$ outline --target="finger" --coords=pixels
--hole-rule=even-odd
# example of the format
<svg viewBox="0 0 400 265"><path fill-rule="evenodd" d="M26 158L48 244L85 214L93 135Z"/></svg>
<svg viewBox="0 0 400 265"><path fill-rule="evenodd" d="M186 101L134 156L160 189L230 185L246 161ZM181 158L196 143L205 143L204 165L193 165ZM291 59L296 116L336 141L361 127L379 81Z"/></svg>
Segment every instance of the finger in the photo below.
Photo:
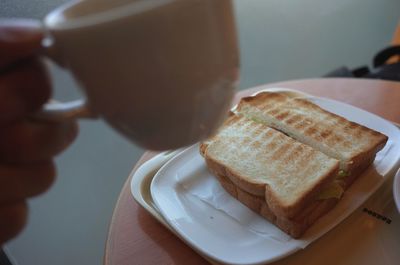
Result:
<svg viewBox="0 0 400 265"><path fill-rule="evenodd" d="M41 44L43 37L43 31L39 21L24 19L0 19L0 70L5 68L18 61L36 54L41 48Z"/></svg>
<svg viewBox="0 0 400 265"><path fill-rule="evenodd" d="M20 233L26 224L27 218L28 207L25 201L19 201L4 205L0 205L0 248L3 243L14 237L19 233Z"/></svg>
<svg viewBox="0 0 400 265"><path fill-rule="evenodd" d="M42 122L27 120L3 128L0 131L0 161L8 163L29 163L51 159L54 156L58 154L69 146L77 136L78 130L77 124L73 121L60 123L52 122Z"/></svg>
<svg viewBox="0 0 400 265"><path fill-rule="evenodd" d="M55 178L55 165L51 162L43 162L41 163L21 166L21 165L16 166L10 165L0 165L0 206L17 200L21 200L38 195L46 191L52 184Z"/></svg>
<svg viewBox="0 0 400 265"><path fill-rule="evenodd" d="M0 125L21 118L34 111L40 108L40 106L46 102L50 96L51 90L50 82L44 64L38 59L31 59L19 64L12 69L2 73L0 76Z"/></svg>

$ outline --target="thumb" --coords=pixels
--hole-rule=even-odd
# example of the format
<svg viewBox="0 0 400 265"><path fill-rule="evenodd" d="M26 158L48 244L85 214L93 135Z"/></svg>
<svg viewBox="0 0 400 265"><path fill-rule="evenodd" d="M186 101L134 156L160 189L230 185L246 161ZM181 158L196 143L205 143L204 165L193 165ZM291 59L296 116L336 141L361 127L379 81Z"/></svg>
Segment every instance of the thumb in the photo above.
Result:
<svg viewBox="0 0 400 265"><path fill-rule="evenodd" d="M1 70L12 64L17 62L20 60L37 54L41 47L41 43L43 36L43 31L40 22L35 20L21 19L0 19L0 70Z"/></svg>

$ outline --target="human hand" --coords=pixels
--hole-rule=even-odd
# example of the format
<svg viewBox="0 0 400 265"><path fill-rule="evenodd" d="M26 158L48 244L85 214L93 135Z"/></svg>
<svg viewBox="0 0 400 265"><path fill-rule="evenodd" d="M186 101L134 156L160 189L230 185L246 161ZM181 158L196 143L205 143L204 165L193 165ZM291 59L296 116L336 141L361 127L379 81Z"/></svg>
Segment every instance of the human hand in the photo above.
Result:
<svg viewBox="0 0 400 265"><path fill-rule="evenodd" d="M77 124L73 122L41 122L30 118L50 97L51 87L46 70L38 56L43 36L39 22L27 20L0 20L0 245L17 235L25 225L27 218L27 198L40 194L47 190L54 180L55 174L55 168L53 162L53 157L65 149L74 139L77 133Z"/></svg>

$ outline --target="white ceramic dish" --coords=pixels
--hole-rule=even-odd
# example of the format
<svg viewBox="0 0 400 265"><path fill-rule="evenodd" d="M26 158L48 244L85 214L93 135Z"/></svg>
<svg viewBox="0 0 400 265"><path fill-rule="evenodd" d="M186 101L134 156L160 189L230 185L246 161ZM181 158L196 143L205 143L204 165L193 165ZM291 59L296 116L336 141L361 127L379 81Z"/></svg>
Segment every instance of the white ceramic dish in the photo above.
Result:
<svg viewBox="0 0 400 265"><path fill-rule="evenodd" d="M348 191L339 204L330 212L309 229L302 240L287 239L283 240L276 240L276 235L264 235L257 233L243 222L239 222L222 210L218 209L195 196L193 192L188 189L187 185L192 187L201 186L204 181L213 181L213 177L206 170L204 162L199 154L196 146L191 147L173 158L160 169L153 179L151 186L151 195L159 211L169 225L183 240L197 251L206 257L219 262L229 264L262 264L274 261L295 252L316 240L336 226L365 202L384 182L388 178L394 174L399 165L400 155L400 134L398 129L390 123L374 115L346 104L327 99L310 97L312 101L326 109L371 128L382 132L389 136L389 142L374 163ZM232 203L240 207L240 203L234 200ZM250 218L258 218L257 214Z"/></svg>
<svg viewBox="0 0 400 265"><path fill-rule="evenodd" d="M321 238L317 242L310 244L307 248L281 260L274 262L274 265L296 265L300 264L317 265L334 265L338 264L345 265L356 265L360 264L367 265L395 265L400 258L400 236L400 217L394 204L392 196L392 181L386 181L382 186L370 199L332 231ZM179 235L165 220L156 207L150 193L150 184L155 174L172 156L162 153L144 164L137 170L131 174L131 192L135 200L155 218L166 227L179 237ZM379 213L385 216L391 220L390 224L373 216L364 211L364 209ZM216 262L202 255L212 264L217 264Z"/></svg>

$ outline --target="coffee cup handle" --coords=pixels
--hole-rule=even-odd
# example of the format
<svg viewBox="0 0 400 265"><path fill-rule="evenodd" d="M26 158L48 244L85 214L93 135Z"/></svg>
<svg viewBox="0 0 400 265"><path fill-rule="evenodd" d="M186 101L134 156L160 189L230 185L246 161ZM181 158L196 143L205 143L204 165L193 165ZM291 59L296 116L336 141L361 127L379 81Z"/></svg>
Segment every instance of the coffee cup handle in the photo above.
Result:
<svg viewBox="0 0 400 265"><path fill-rule="evenodd" d="M62 102L52 99L42 106L42 109L32 115L32 118L44 121L62 121L81 118L96 118L97 114L93 113L89 107L87 100L83 99L79 99L67 102ZM64 62L62 58L56 49L53 41L50 35L43 39L42 44L42 49L41 53L44 57L48 58L60 66L65 68Z"/></svg>

